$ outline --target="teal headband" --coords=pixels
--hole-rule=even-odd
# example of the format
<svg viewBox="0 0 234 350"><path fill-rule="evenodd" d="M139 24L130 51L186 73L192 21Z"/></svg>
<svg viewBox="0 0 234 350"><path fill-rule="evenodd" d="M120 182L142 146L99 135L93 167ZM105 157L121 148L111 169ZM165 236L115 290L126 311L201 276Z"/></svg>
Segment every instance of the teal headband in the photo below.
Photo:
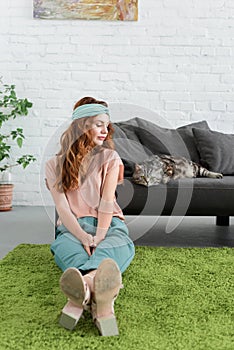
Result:
<svg viewBox="0 0 234 350"><path fill-rule="evenodd" d="M109 116L109 109L105 106L101 104L96 104L92 103L94 104L85 104L78 107L74 110L72 116L72 120L78 119L86 117L90 117L95 116L101 114L108 114Z"/></svg>

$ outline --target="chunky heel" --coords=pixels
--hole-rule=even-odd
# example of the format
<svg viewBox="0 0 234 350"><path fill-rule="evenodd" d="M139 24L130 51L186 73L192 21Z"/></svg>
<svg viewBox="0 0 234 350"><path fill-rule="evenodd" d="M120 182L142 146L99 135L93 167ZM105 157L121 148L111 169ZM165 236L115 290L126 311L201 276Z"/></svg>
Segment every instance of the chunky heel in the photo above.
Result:
<svg viewBox="0 0 234 350"><path fill-rule="evenodd" d="M109 315L111 316L101 317L96 319L95 322L96 325L102 336L112 336L119 335L118 327L117 322L115 315Z"/></svg>
<svg viewBox="0 0 234 350"><path fill-rule="evenodd" d="M83 312L83 308L81 308L75 305L70 301L68 301L66 305L65 305L63 309L60 317L59 324L63 327L70 330L73 330L77 324Z"/></svg>

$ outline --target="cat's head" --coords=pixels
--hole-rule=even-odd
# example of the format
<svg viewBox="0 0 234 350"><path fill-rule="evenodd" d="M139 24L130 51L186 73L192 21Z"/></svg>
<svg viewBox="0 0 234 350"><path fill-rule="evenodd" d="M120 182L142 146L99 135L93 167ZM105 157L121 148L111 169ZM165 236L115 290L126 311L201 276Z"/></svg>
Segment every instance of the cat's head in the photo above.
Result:
<svg viewBox="0 0 234 350"><path fill-rule="evenodd" d="M133 175L133 181L137 184L143 185L147 187L161 183L163 180L164 173L162 169L162 165L159 161L157 162L154 158L154 161L150 160L145 161L140 164L135 164L135 169Z"/></svg>

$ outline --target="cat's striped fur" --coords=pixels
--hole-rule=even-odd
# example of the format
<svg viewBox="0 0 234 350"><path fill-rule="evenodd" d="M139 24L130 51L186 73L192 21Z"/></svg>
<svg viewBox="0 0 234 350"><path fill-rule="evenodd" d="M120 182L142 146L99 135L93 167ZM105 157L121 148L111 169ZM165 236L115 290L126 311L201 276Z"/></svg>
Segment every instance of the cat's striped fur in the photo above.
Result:
<svg viewBox="0 0 234 350"><path fill-rule="evenodd" d="M160 183L167 183L170 179L193 178L198 177L221 178L224 176L220 173L212 172L198 164L194 162L183 157L178 157L167 155L154 155L139 164L135 164L135 170L133 174L133 180L135 183L143 185L148 187L149 186L156 185Z"/></svg>

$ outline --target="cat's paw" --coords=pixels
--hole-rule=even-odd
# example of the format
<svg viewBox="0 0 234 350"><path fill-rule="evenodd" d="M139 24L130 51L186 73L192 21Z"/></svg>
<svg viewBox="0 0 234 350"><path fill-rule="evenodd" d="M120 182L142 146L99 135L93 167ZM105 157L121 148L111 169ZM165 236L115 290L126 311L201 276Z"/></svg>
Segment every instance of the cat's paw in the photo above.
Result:
<svg viewBox="0 0 234 350"><path fill-rule="evenodd" d="M216 173L216 178L220 179L223 178L223 174L219 173Z"/></svg>

